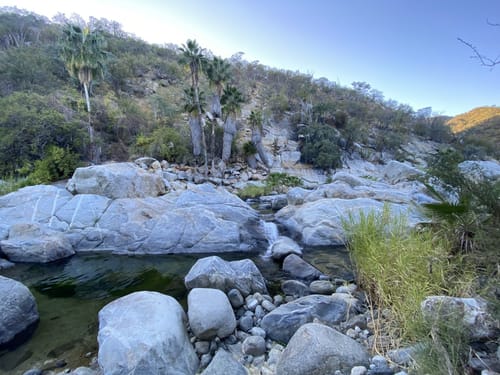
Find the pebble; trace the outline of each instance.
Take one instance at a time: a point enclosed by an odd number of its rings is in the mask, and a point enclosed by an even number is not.
[[[246,304],[247,309],[251,311],[255,311],[256,307],[260,305],[259,304],[258,300],[252,297],[252,298],[249,299]]]
[[[239,319],[238,324],[239,327],[242,331],[247,332],[253,327],[253,317],[249,315],[244,315]]]
[[[367,371],[366,367],[362,366],[356,366],[351,369],[350,375],[364,375],[368,372]]]
[[[198,355],[202,355],[208,353],[210,350],[210,342],[208,341],[199,341],[194,344],[195,350]]]
[[[263,329],[259,327],[254,327],[250,329],[250,334],[254,336],[260,336],[264,338],[266,337],[266,331]]]
[[[203,354],[200,359],[200,367],[203,368],[207,367],[210,363],[212,359],[212,355],[207,353],[208,354]]]
[[[276,308],[275,304],[274,304],[270,301],[266,299],[266,300],[263,301],[261,307],[262,305],[262,308],[268,312],[269,312],[275,309]]]
[[[273,301],[275,306],[278,306],[282,304],[284,300],[283,298],[284,297],[280,295],[276,295],[275,297],[274,295]]]
[[[266,343],[263,337],[259,336],[249,336],[243,341],[242,348],[243,353],[254,356],[255,357],[265,354],[266,350]]]
[[[244,305],[245,301],[239,290],[235,289],[231,289],[227,294],[229,300],[233,308],[238,308]]]
[[[257,305],[255,309],[255,315],[256,319],[262,319],[266,314],[262,306],[261,305]]]

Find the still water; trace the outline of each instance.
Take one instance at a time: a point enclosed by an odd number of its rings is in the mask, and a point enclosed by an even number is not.
[[[135,257],[100,253],[74,256],[66,260],[49,264],[18,264],[13,268],[1,271],[1,275],[15,279],[28,286],[36,299],[40,317],[40,321],[32,337],[26,342],[14,349],[5,349],[0,352],[0,374],[21,374],[31,368],[49,368],[58,360],[64,360],[69,368],[88,365],[90,360],[97,352],[98,311],[109,302],[123,295],[142,290],[157,291],[175,297],[185,308],[187,292],[182,281],[194,262],[207,254],[185,255],[141,256]],[[304,249],[304,259],[332,278],[352,279],[352,273],[348,255],[345,249],[341,248]],[[257,254],[239,253],[217,254],[227,260],[252,259],[265,277],[271,294],[278,293],[280,281],[286,278],[278,264]]]

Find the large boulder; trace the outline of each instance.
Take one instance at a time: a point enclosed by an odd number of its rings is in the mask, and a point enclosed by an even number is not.
[[[203,340],[209,340],[217,337],[224,338],[230,335],[236,329],[236,319],[232,307],[226,294],[218,289],[206,288],[193,288],[188,295],[188,314],[189,324],[194,335]]]
[[[322,324],[312,323],[301,326],[290,340],[281,357],[276,366],[276,375],[317,375],[332,374],[339,370],[344,371],[348,371],[353,367],[359,365],[368,365],[369,361],[369,354],[362,345],[332,328]]]
[[[98,362],[104,375],[110,375],[127,374],[131,375],[148,374],[194,374],[198,368],[198,359],[187,334],[186,325],[186,315],[178,302],[172,297],[155,292],[136,292],[120,298],[108,304],[99,312],[98,353]]]
[[[158,196],[165,193],[165,183],[160,175],[148,172],[133,163],[111,163],[109,164],[99,165],[81,168],[77,168],[72,177],[68,182],[66,188],[73,194],[92,194],[101,195],[112,199],[123,198],[141,198],[149,196]]]
[[[323,198],[297,206],[288,206],[277,212],[275,216],[277,221],[283,225],[294,235],[299,236],[304,244],[310,246],[343,245],[345,241],[345,234],[343,226],[343,221],[347,221],[352,217],[355,221],[359,216],[361,212],[366,215],[372,212],[381,213],[384,207],[384,203],[375,199],[365,198],[346,199],[334,198]],[[408,223],[411,227],[425,220],[417,210],[412,209],[410,205],[393,203],[388,206],[392,215],[409,214]]]
[[[66,190],[52,186],[41,186],[25,188],[13,193],[0,197],[0,240],[10,241],[5,244],[9,249],[24,249],[29,245],[33,248],[53,247],[59,254],[61,246],[71,248],[77,251],[109,251],[126,254],[154,254],[249,251],[259,248],[259,244],[265,240],[257,212],[239,198],[223,189],[219,189],[210,184],[188,185],[187,189],[157,197],[111,199],[104,196],[93,194],[80,194],[73,196]],[[50,257],[38,259],[32,256],[29,261],[47,261],[55,259]],[[26,228],[38,228],[37,231]]]
[[[210,256],[198,260],[192,267],[184,279],[185,283],[187,289],[200,288],[213,288],[221,290],[226,293],[233,289],[237,289],[244,296],[258,292],[264,294],[268,294],[264,278],[253,261],[246,259],[238,261],[225,261],[217,256]]]
[[[429,322],[456,322],[453,324],[462,324],[469,336],[471,340],[482,340],[497,336],[500,331],[499,322],[494,319],[489,312],[487,301],[481,298],[464,298],[445,296],[428,296],[421,304],[421,309],[424,316]]]
[[[384,176],[391,184],[395,184],[400,182],[418,178],[423,176],[425,173],[418,169],[407,163],[403,163],[395,160],[391,160],[384,168]]]
[[[0,248],[2,252],[10,261],[17,262],[30,262],[45,263],[72,256],[75,252],[70,241],[62,233],[37,224],[15,224],[10,227],[9,235],[7,239],[0,241]]]
[[[27,287],[17,281],[1,276],[0,277],[0,346],[7,343],[28,329],[38,321],[39,317],[35,299]]]
[[[287,343],[293,335],[302,325],[312,322],[316,319],[327,324],[337,324],[345,320],[353,305],[346,299],[335,294],[331,296],[317,295],[311,295],[303,297],[282,305],[265,315],[261,322],[261,326],[266,332],[268,337],[279,342]]]

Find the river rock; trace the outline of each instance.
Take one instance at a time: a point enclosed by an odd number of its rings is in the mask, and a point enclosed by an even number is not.
[[[219,189],[209,184],[189,185],[183,190],[156,197],[111,199],[103,196],[92,194],[79,194],[74,196],[64,189],[53,186],[38,186],[26,188],[0,197],[0,240],[15,240],[13,234],[23,234],[22,244],[33,243],[35,248],[40,246],[41,241],[53,241],[56,246],[62,235],[64,246],[67,239],[75,251],[109,251],[126,254],[152,254],[249,251],[259,248],[259,244],[265,241],[257,212],[239,198],[223,189]],[[16,224],[23,228],[39,228],[39,231],[15,230]],[[8,245],[20,247],[20,238],[16,243]],[[43,257],[29,261],[45,261]]]
[[[3,253],[10,261],[17,262],[30,262],[45,263],[68,257],[75,254],[71,242],[60,232],[52,230],[44,226],[34,223],[32,224],[25,223],[21,224],[15,224],[10,227],[8,238],[4,240],[0,241],[0,248]]]
[[[255,357],[265,354],[266,350],[266,343],[264,337],[256,335],[253,335],[248,337],[243,341],[242,345],[242,349],[243,353],[247,355],[251,355]]]
[[[217,337],[224,338],[230,335],[236,329],[236,319],[231,305],[226,295],[218,289],[204,288],[193,288],[188,295],[188,317],[190,326],[192,331],[195,336],[203,340],[208,340]]]
[[[248,373],[244,366],[239,363],[227,350],[219,349],[212,360],[209,365],[200,375],[224,375],[228,374],[235,375],[247,375]]]
[[[483,298],[463,298],[444,296],[428,296],[421,304],[422,313],[426,319],[432,322],[441,320],[448,321],[455,319],[459,319],[470,336],[470,340],[484,340],[493,337],[498,336],[499,330],[498,321],[495,321],[488,311],[488,304]]]
[[[294,255],[302,256],[302,251],[299,245],[295,241],[288,237],[283,236],[279,236],[272,244],[270,248],[271,257],[275,260],[279,261],[291,254],[296,254]]]
[[[150,196],[153,197],[165,194],[165,184],[161,176],[153,173],[149,173],[135,164],[126,162],[128,163],[113,163],[80,168],[76,169],[72,177],[68,182],[66,186],[67,190],[73,194],[92,194],[101,195],[112,199],[123,198],[141,198]]]
[[[268,337],[279,342],[287,343],[299,327],[316,319],[327,324],[337,324],[346,319],[348,312],[350,312],[350,305],[343,299],[320,295],[310,295],[298,299],[280,306],[264,316],[261,322],[261,326],[266,332]]]
[[[294,254],[290,254],[284,259],[283,264],[283,271],[288,273],[294,277],[304,280],[313,280],[318,278],[323,274],[317,269],[308,263],[298,256]]]
[[[331,294],[335,292],[335,286],[328,280],[314,280],[309,286],[309,287],[311,294],[322,294],[327,295]]]
[[[311,202],[305,203],[300,206],[288,206],[277,212],[275,216],[277,221],[283,225],[294,235],[301,237],[303,244],[310,246],[343,245],[345,241],[345,235],[343,227],[343,220],[349,220],[350,214],[355,221],[361,213],[366,215],[372,212],[381,213],[385,203],[374,199],[364,198],[347,199],[331,198],[324,198]],[[425,218],[405,204],[389,204],[392,216],[409,213],[408,224],[414,226],[420,222],[426,221]]]
[[[297,280],[286,280],[281,283],[281,288],[284,294],[289,296],[302,297],[309,294],[309,289],[307,285]]]
[[[227,293],[232,289],[237,289],[244,296],[257,292],[268,295],[265,280],[253,261],[246,259],[238,261],[225,261],[217,256],[211,256],[205,258],[199,259],[192,267],[184,279],[185,283],[187,289],[200,288],[212,288],[219,289]]]
[[[39,317],[35,299],[27,287],[15,280],[0,276],[0,309],[0,345],[6,344],[38,321]]]
[[[108,304],[99,312],[98,353],[98,361],[104,375],[133,374],[194,374],[198,368],[198,359],[187,334],[186,327],[186,315],[177,301],[172,297],[155,292],[145,292],[136,292],[120,298]]]
[[[367,365],[369,362],[369,356],[365,348],[354,340],[333,329],[323,324],[309,323],[300,327],[290,340],[281,357],[276,366],[276,375],[317,375],[332,374],[338,370],[346,371],[357,365]]]

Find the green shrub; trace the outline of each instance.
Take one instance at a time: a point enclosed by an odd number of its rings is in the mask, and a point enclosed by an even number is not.
[[[285,173],[271,173],[267,178],[264,186],[252,185],[248,185],[243,189],[238,192],[239,197],[243,199],[249,198],[253,198],[269,194],[274,191],[275,192],[282,193],[286,191],[289,187],[302,186],[302,180],[298,177],[289,175]]]
[[[28,181],[32,184],[43,184],[60,180],[70,177],[79,164],[79,159],[77,154],[73,153],[67,149],[55,146],[50,146],[47,150],[47,154],[43,159],[35,161],[34,166],[34,170],[28,176]]]
[[[160,127],[153,132],[150,136],[141,135],[136,138],[135,151],[142,155],[150,156],[160,160],[165,160],[172,162],[182,163],[187,161],[191,156],[189,143],[189,139],[185,137],[173,127]]]
[[[248,157],[256,154],[257,153],[257,149],[253,142],[249,141],[243,144],[243,155],[244,157]]]
[[[301,160],[306,163],[312,164],[314,167],[324,169],[334,169],[342,166],[341,157],[341,149],[339,145],[339,132],[330,126],[326,125],[313,125],[300,128],[299,135],[302,140],[301,153]]]
[[[420,304],[427,295],[460,295],[470,285],[471,279],[460,258],[450,259],[450,248],[446,240],[433,235],[431,231],[410,231],[407,226],[406,217],[402,215],[398,216],[391,215],[390,208],[386,206],[381,214],[372,213],[365,215],[361,213],[358,218],[351,217],[344,225],[347,235],[347,241],[356,271],[357,282],[366,292],[374,316],[378,315],[373,311],[388,311],[389,317],[386,321],[375,320],[374,324],[377,335],[389,337],[394,344],[398,345],[401,341],[414,342],[426,337],[425,323],[420,312]],[[389,349],[386,347],[377,347],[377,350]]]

